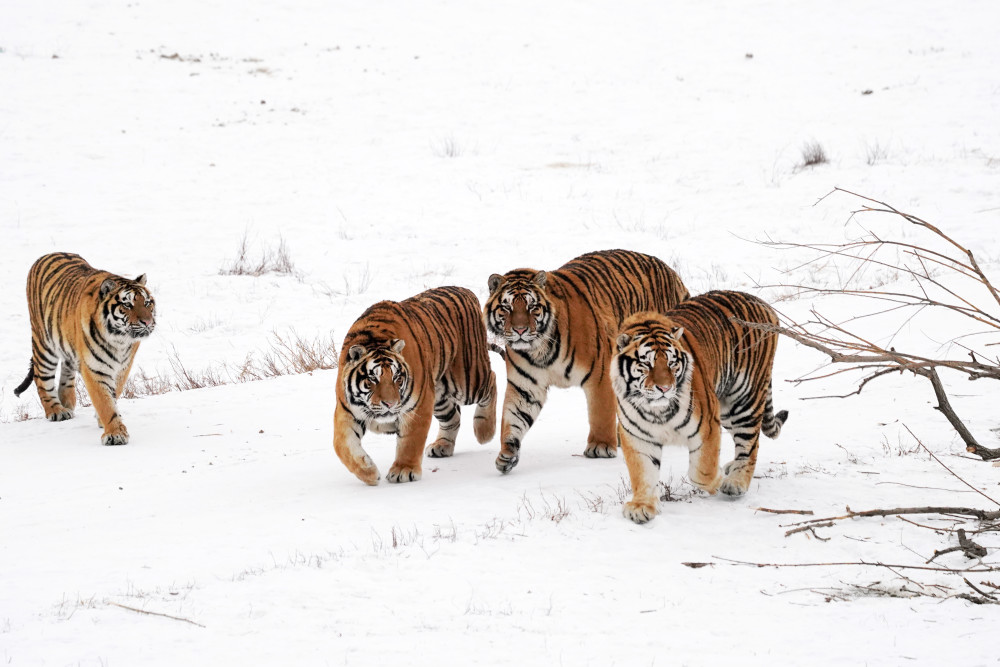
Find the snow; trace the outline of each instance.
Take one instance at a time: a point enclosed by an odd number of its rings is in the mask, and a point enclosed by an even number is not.
[[[787,297],[790,290],[754,286],[796,281],[835,288],[844,269],[821,263],[784,275],[804,257],[751,242],[758,238],[835,243],[858,235],[862,225],[919,242],[928,239],[892,217],[848,221],[859,201],[839,193],[816,203],[836,185],[880,199],[933,222],[970,247],[990,275],[999,277],[1000,49],[996,3],[838,3],[722,2],[355,2],[189,0],[161,3],[96,0],[88,3],[4,3],[0,37],[0,313],[0,663],[14,665],[423,664],[773,664],[998,664],[987,637],[993,610],[949,595],[970,590],[954,574],[851,566],[755,568],[722,560],[795,564],[873,561],[918,566],[956,538],[890,518],[855,520],[785,537],[797,517],[754,511],[758,507],[811,510],[819,517],[870,508],[939,504],[996,508],[922,452],[905,427],[971,486],[1000,499],[997,469],[967,458],[922,378],[885,377],[848,399],[801,400],[853,390],[853,378],[790,384],[825,363],[818,353],[782,339],[776,363],[775,405],[791,412],[779,440],[764,440],[751,493],[734,501],[694,493],[685,479],[687,452],[665,451],[662,477],[677,496],[649,526],[635,526],[620,515],[628,478],[623,459],[585,460],[586,410],[580,390],[553,390],[511,474],[500,477],[493,464],[500,443],[475,444],[467,411],[453,459],[427,460],[420,483],[366,487],[347,472],[331,450],[335,370],[122,401],[130,445],[102,448],[90,407],[69,422],[47,423],[33,390],[13,398],[31,354],[23,287],[29,264],[47,251],[77,251],[95,266],[131,276],[146,272],[158,306],[158,330],[139,350],[135,373],[170,376],[173,357],[190,369],[226,372],[267,351],[274,334],[340,340],[366,306],[446,283],[467,286],[484,300],[488,274],[525,266],[551,270],[585,251],[624,246],[670,262],[694,293],[716,288],[755,290],[790,318],[804,319],[815,304],[836,318],[856,314],[857,302]],[[997,447],[995,388],[946,376],[956,408],[983,445]],[[875,335],[951,354],[940,319],[872,323]],[[285,243],[294,274],[224,275],[245,235],[252,257]],[[382,471],[393,461],[393,438],[368,434],[363,443]],[[815,140],[830,162],[802,169],[801,147]],[[934,563],[967,568],[965,556],[952,552]],[[995,565],[996,532],[978,536]]]

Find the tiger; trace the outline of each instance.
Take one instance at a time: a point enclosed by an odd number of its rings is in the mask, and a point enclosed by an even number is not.
[[[396,457],[386,476],[390,483],[416,482],[422,478],[421,459],[433,416],[440,422],[436,440],[425,448],[429,458],[452,456],[460,423],[460,405],[476,404],[473,425],[474,435],[481,444],[492,440],[496,424],[496,379],[489,362],[486,331],[480,316],[479,299],[467,288],[447,286],[431,289],[400,302],[381,301],[368,308],[349,329],[342,345],[336,389],[333,445],[339,459],[359,480],[370,485],[379,484],[380,471],[360,443],[367,430],[397,435]]]
[[[32,336],[32,356],[27,376],[14,392],[19,397],[34,381],[46,418],[51,421],[67,420],[74,416],[76,405],[76,375],[81,375],[95,409],[99,425],[103,428],[101,442],[105,445],[126,445],[130,437],[118,411],[117,404],[141,341],[152,333],[156,327],[154,298],[146,286],[146,274],[132,280],[93,267],[77,254],[61,252],[42,255],[30,268],[27,281],[27,297]],[[56,367],[61,364],[57,384]]]
[[[748,490],[756,465],[760,432],[772,439],[778,437],[789,411],[774,412],[772,400],[772,372],[777,343],[778,316],[768,304],[753,295],[734,291],[713,291],[693,297],[665,313],[639,312],[624,321],[616,339],[617,351],[611,362],[611,374],[618,407],[618,433],[630,478],[633,496],[623,507],[624,516],[639,524],[650,521],[658,512],[656,492],[663,445],[687,445],[689,453],[688,476],[693,484],[713,495],[718,491],[730,496],[740,496]],[[729,431],[735,441],[735,458],[719,470],[721,427]]]
[[[489,276],[488,282],[489,296],[483,309],[486,328],[493,336],[504,341],[506,350],[507,385],[502,409],[501,448],[494,465],[504,475],[518,465],[522,440],[538,417],[550,387],[582,387],[587,401],[589,432],[584,455],[589,458],[609,458],[617,456],[615,401],[609,370],[614,337],[622,321],[636,311],[671,309],[690,295],[678,274],[661,260],[638,252],[617,249],[585,253],[552,272],[523,268]]]

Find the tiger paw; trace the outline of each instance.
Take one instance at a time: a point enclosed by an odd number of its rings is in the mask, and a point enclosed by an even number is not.
[[[727,476],[719,487],[719,491],[728,496],[733,497],[738,497],[744,495],[747,491],[749,487],[749,480],[745,480],[738,476],[731,477]]]
[[[102,444],[106,446],[115,446],[124,445],[129,442],[129,435],[126,428],[120,422],[116,428],[107,430],[102,436]]]
[[[744,495],[749,488],[750,483],[752,476],[752,472],[736,461],[731,461],[724,466],[724,476],[718,490],[727,496],[736,497]]]
[[[373,460],[367,454],[363,454],[350,460],[350,462],[346,462],[350,471],[361,481],[368,485],[373,486],[379,483],[381,476],[379,471]]]
[[[390,469],[387,475],[387,480],[391,483],[402,483],[419,481],[422,476],[421,470],[417,468],[393,464]]]
[[[426,455],[431,458],[440,458],[449,457],[453,455],[455,447],[455,443],[443,439],[439,439],[426,448]]]
[[[615,458],[617,455],[617,449],[615,444],[607,444],[596,443],[592,444],[589,444],[585,450],[584,455],[588,458]]]
[[[47,416],[47,420],[55,422],[71,419],[74,417],[74,411],[62,406],[57,406],[53,408],[53,411]]]
[[[691,481],[696,487],[713,495],[719,490],[725,479],[716,468],[716,475],[711,479],[701,476],[695,471],[689,470],[689,477]]]
[[[654,518],[658,513],[658,509],[655,501],[645,502],[629,501],[623,505],[623,515],[635,523],[640,525],[648,522]]]
[[[502,451],[497,458],[495,463],[498,471],[503,474],[509,473],[519,462],[519,456],[515,453],[509,454]]]

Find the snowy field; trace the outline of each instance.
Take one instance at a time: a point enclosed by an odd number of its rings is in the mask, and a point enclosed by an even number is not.
[[[332,452],[335,370],[140,397],[120,404],[132,440],[126,447],[102,448],[91,407],[69,422],[47,423],[33,389],[14,399],[31,354],[24,282],[31,262],[49,251],[75,251],[100,268],[131,276],[146,273],[158,307],[158,330],[140,349],[133,375],[170,378],[178,366],[226,377],[251,354],[260,359],[278,336],[339,342],[366,306],[448,283],[470,288],[484,301],[488,274],[526,266],[549,270],[588,250],[628,247],[671,263],[694,294],[718,287],[754,291],[800,322],[815,305],[841,319],[856,314],[857,303],[796,298],[778,283],[842,284],[844,267],[829,263],[797,269],[804,255],[751,241],[843,242],[869,228],[915,242],[926,240],[895,217],[850,218],[860,201],[840,193],[821,200],[835,185],[874,197],[933,222],[970,247],[994,282],[1000,282],[1000,7],[996,3],[719,1],[363,2],[189,0],[64,2],[0,0],[0,419],[0,665],[541,665],[1000,664],[996,609],[955,596],[972,590],[954,573],[854,565],[760,568],[725,561],[794,564],[878,562],[918,567],[957,539],[940,517],[861,519],[785,536],[796,517],[754,508],[812,510],[818,518],[863,509],[934,505],[998,508],[929,458],[906,428],[972,487],[1000,499],[1000,469],[968,457],[923,378],[885,376],[849,399],[802,400],[850,392],[857,378],[789,384],[826,363],[821,354],[782,338],[775,367],[775,405],[791,413],[779,440],[763,440],[755,481],[746,497],[729,500],[692,492],[683,450],[666,454],[661,475],[673,497],[656,520],[640,528],[620,515],[628,484],[624,459],[585,460],[586,410],[581,390],[553,390],[510,475],[500,476],[493,465],[500,443],[475,444],[469,407],[453,459],[426,461],[421,482],[364,487]],[[956,408],[983,445],[999,447],[996,386],[945,375]],[[869,332],[876,339],[953,355],[948,339],[965,332],[900,315]],[[228,274],[244,239],[251,258],[284,251],[292,270],[253,276]],[[979,564],[953,552],[933,561],[940,568],[997,567],[1000,534],[977,535],[989,553]],[[363,444],[384,473],[394,457],[392,436],[368,435]],[[828,161],[806,168],[803,146],[821,145]],[[1000,582],[994,572],[964,575],[981,589]],[[871,282],[892,285],[900,276],[872,273]],[[493,358],[502,392],[505,369]]]

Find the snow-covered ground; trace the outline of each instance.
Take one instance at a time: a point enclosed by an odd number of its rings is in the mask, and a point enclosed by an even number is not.
[[[676,497],[649,526],[635,526],[620,515],[628,480],[623,460],[585,460],[586,411],[580,390],[554,390],[509,476],[495,472],[498,442],[476,445],[467,416],[453,459],[427,461],[419,484],[364,486],[343,468],[330,446],[336,370],[123,401],[130,445],[105,449],[89,407],[70,422],[47,423],[33,390],[13,398],[31,355],[24,282],[30,262],[51,250],[77,251],[95,266],[132,276],[146,272],[160,312],[157,333],[140,348],[135,373],[170,376],[172,358],[195,370],[232,368],[267,350],[274,335],[340,339],[366,306],[442,284],[466,285],[485,300],[488,274],[525,266],[551,270],[585,251],[623,246],[659,256],[677,269],[693,292],[791,282],[837,286],[845,269],[825,264],[782,275],[804,257],[747,240],[844,241],[862,230],[849,216],[860,202],[841,193],[815,203],[836,185],[876,197],[938,224],[975,250],[987,273],[1000,277],[1000,48],[997,3],[736,2],[363,2],[188,0],[162,3],[96,0],[88,3],[0,2],[0,420],[0,665],[429,664],[636,665],[701,664],[998,664],[995,608],[948,596],[971,591],[955,574],[857,566],[755,568],[723,560],[792,564],[871,561],[918,566],[957,538],[892,518],[851,521],[786,537],[792,517],[754,511],[758,507],[810,510],[818,517],[869,508],[935,504],[996,508],[919,450],[907,426],[956,473],[991,497],[1000,498],[999,469],[968,458],[921,378],[886,376],[850,399],[799,400],[853,390],[856,380],[787,384],[825,363],[822,355],[782,339],[776,364],[776,405],[792,413],[778,441],[764,440],[752,492],[735,501],[695,494],[684,479],[686,452],[669,452],[662,475]],[[946,376],[957,409],[984,446],[997,447],[996,387]],[[956,331],[902,316],[872,334],[944,353]],[[291,274],[225,275],[245,237],[252,257],[284,247],[295,268]],[[802,320],[817,302],[776,287],[757,291],[790,317]],[[860,224],[914,241],[926,240],[895,218],[866,217]],[[368,435],[363,444],[384,471],[394,458],[391,436]],[[802,147],[813,141],[823,146],[829,162],[803,169]],[[996,532],[977,536],[995,565]],[[829,313],[847,318],[858,304],[831,302]],[[966,568],[965,556],[952,552],[934,563]],[[1000,574],[967,575],[978,586]]]

